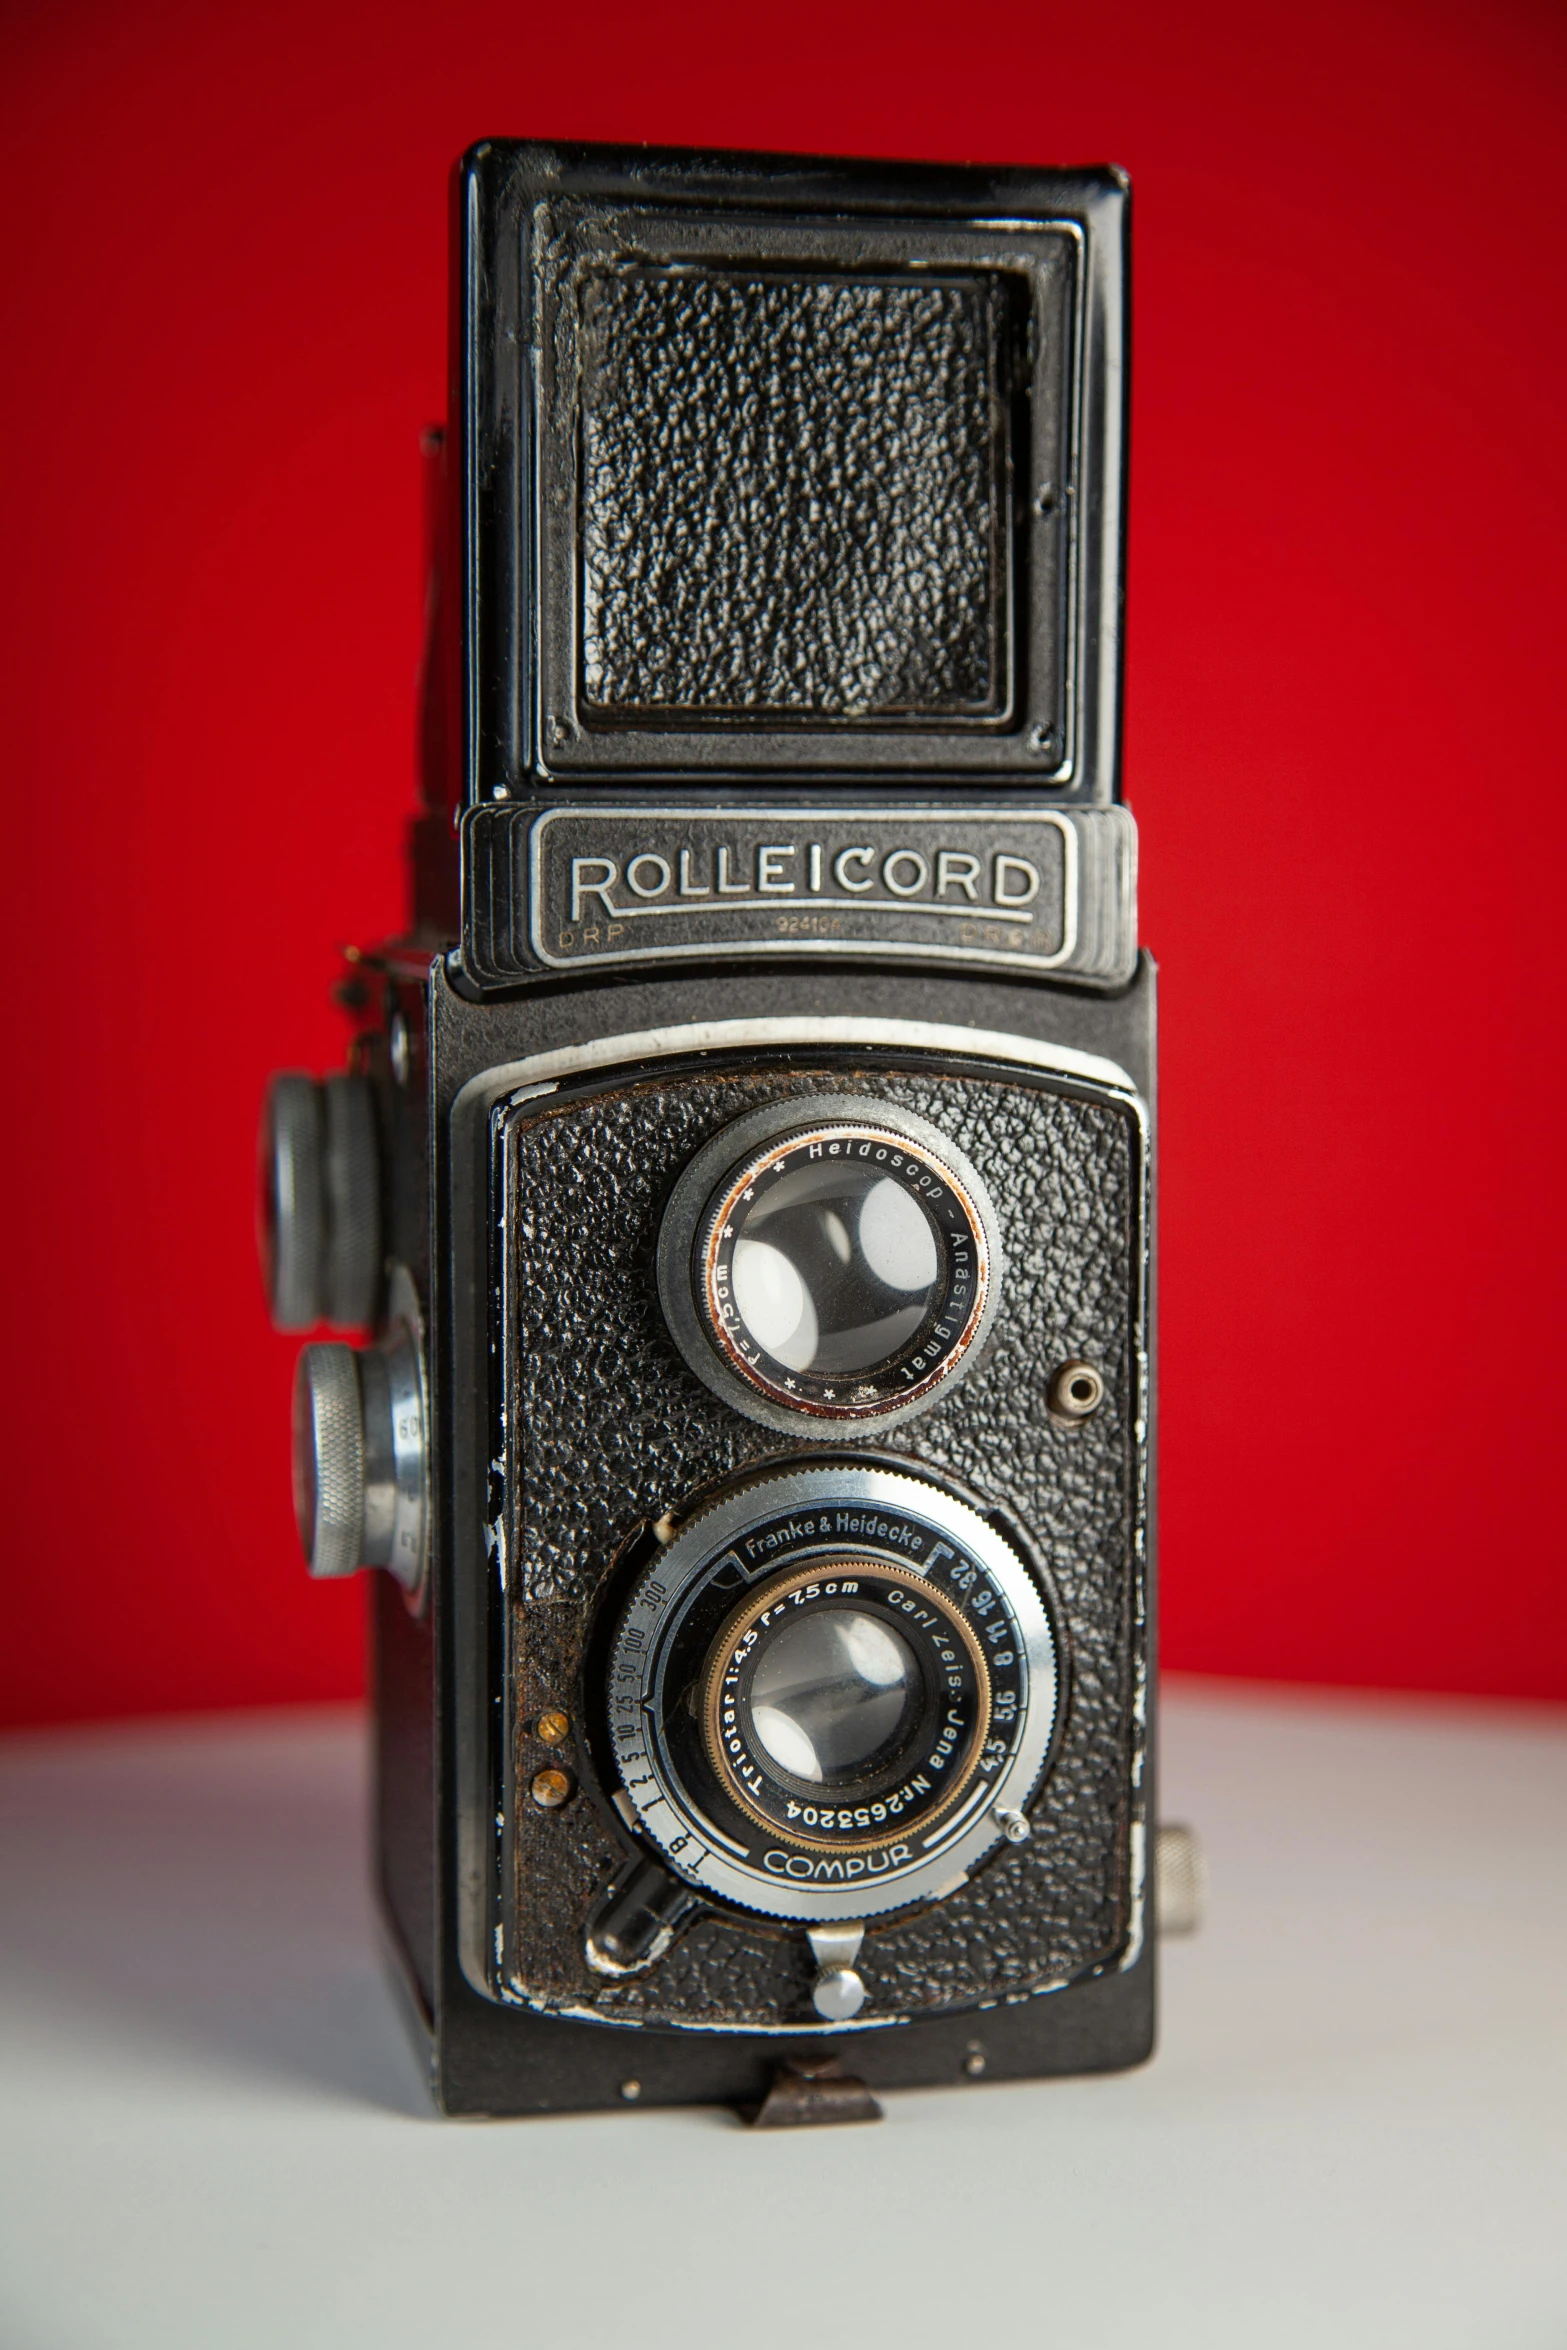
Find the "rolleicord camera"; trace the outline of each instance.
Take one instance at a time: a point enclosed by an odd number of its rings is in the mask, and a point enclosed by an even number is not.
[[[314,1573],[378,1569],[371,1586],[379,1882],[388,1936],[448,2111],[728,2100],[777,2121],[867,2114],[878,2086],[1118,2068],[1147,2055],[1153,2035],[1152,968],[1135,943],[1135,828],[1119,800],[1128,193],[1119,173],[942,168],[494,142],[456,172],[452,414],[428,445],[432,558],[422,786],[409,936],[352,957],[341,992],[355,1029],[344,1073],[274,1081],[263,1133],[264,1248],[276,1321],[362,1333],[303,1348],[294,1403],[295,1506]]]

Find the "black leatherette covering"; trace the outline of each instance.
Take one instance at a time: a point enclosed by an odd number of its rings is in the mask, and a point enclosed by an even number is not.
[[[510,1529],[516,1785],[556,1756],[534,1743],[529,1725],[546,1706],[563,1703],[581,1720],[584,1652],[592,1604],[626,1535],[709,1483],[801,1448],[732,1411],[693,1376],[669,1339],[657,1301],[653,1256],[661,1211],[677,1173],[716,1130],[758,1104],[837,1090],[882,1096],[932,1121],[969,1155],[989,1183],[1001,1220],[1008,1273],[984,1359],[940,1404],[863,1448],[952,1479],[1024,1528],[1048,1574],[1067,1666],[1064,1723],[1033,1809],[1033,1839],[1001,1850],[953,1897],[868,1933],[859,1966],[871,1993],[866,2022],[1024,1996],[1085,1975],[1126,1950],[1130,1839],[1136,1796],[1141,1629],[1136,1324],[1141,1252],[1138,1125],[1127,1105],[1027,1083],[859,1065],[731,1074],[705,1069],[572,1099],[546,1096],[514,1112],[510,1237],[518,1329],[507,1353],[513,1488],[522,1506]],[[581,1750],[574,1757],[585,1791],[562,1811],[517,1804],[510,1980],[531,2001],[633,2022],[739,2027],[808,2024],[812,1968],[803,1936],[728,1912],[703,1916],[645,1974],[604,1981],[583,1960],[583,1920],[629,1851]],[[1064,1428],[1046,1410],[1049,1372],[1070,1355],[1103,1367],[1108,1399],[1092,1421]]]
[[[584,704],[607,713],[839,717],[992,713],[1003,692],[998,566],[1005,555],[998,506],[1002,464],[994,348],[1002,298],[991,281],[621,268],[590,273],[581,285],[581,499]]]

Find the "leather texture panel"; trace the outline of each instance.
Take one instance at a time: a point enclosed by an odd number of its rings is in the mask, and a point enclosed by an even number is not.
[[[1091,1973],[1127,1947],[1129,1852],[1140,1758],[1141,1561],[1136,1310],[1141,1278],[1139,1134],[1128,1107],[1036,1084],[859,1063],[847,1066],[670,1075],[610,1093],[533,1101],[517,1114],[509,1240],[519,1324],[507,1356],[515,1521],[511,1526],[517,1784],[552,1759],[528,1732],[543,1707],[564,1702],[577,1721],[594,1696],[581,1685],[590,1614],[617,1550],[633,1529],[713,1482],[802,1449],[731,1410],[693,1376],[669,1339],[658,1304],[653,1259],[661,1210],[679,1170],[720,1127],[763,1102],[838,1091],[881,1096],[929,1120],[967,1152],[989,1185],[1001,1221],[1007,1280],[983,1360],[937,1405],[859,1449],[950,1480],[1021,1527],[1045,1570],[1066,1665],[1064,1712],[1054,1757],[1034,1801],[1032,1840],[1000,1851],[954,1896],[868,1932],[860,1961],[874,2019],[934,2013],[1024,1996]],[[513,1976],[529,1999],[625,2021],[736,2027],[809,2024],[812,1968],[803,1935],[728,1912],[704,1915],[644,1974],[606,1981],[591,1975],[582,1956],[584,1917],[629,1850],[579,1749],[583,1794],[559,1812],[517,1805]],[[1046,1409],[1050,1373],[1072,1355],[1102,1367],[1108,1398],[1091,1421],[1065,1428]]]
[[[699,721],[704,714],[835,719],[991,715],[1005,695],[999,503],[1005,426],[994,386],[1001,298],[988,279],[882,279],[641,268],[589,273],[581,287],[582,700],[588,709]]]

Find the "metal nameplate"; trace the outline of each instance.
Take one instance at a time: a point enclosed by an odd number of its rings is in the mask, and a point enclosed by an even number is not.
[[[653,810],[611,805],[477,811],[468,840],[469,942],[483,978],[694,959],[832,954],[982,965],[1114,985],[1129,982],[1136,962],[1136,833],[1126,809],[680,808]]]

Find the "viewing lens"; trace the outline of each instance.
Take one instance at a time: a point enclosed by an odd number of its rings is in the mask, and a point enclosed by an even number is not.
[[[834,1608],[809,1613],[780,1630],[764,1649],[750,1680],[749,1707],[753,1734],[770,1759],[793,1778],[822,1786],[840,1784],[872,1767],[897,1745],[923,1692],[919,1669],[908,1645],[892,1627],[860,1609]]]
[[[851,1097],[773,1102],[715,1133],[684,1169],[663,1213],[658,1246],[658,1287],[667,1327],[695,1374],[735,1408],[776,1427],[827,1419],[886,1426],[924,1408],[976,1361],[996,1310],[1003,1268],[998,1220],[981,1175],[945,1134],[901,1106]]]
[[[960,1177],[935,1148],[895,1130],[846,1123],[794,1129],[756,1158],[740,1163],[708,1201],[693,1269],[707,1332],[734,1369],[794,1411],[841,1417],[873,1416],[922,1397],[966,1353],[983,1319],[992,1282],[993,1253],[971,1173]]]
[[[745,1221],[733,1255],[733,1298],[740,1323],[763,1351],[790,1370],[828,1376],[864,1372],[888,1362],[913,1338],[938,1300],[943,1255],[935,1227],[918,1200],[875,1165],[825,1161],[793,1168],[768,1184]]]

